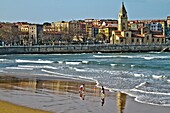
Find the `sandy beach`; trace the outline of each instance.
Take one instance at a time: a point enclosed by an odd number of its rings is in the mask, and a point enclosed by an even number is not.
[[[26,107],[13,104],[12,104],[8,102],[2,101],[0,101],[0,112],[3,113],[51,113],[49,112],[48,112],[40,110],[33,109]]]
[[[5,110],[1,113],[21,113],[25,112],[25,113],[29,112],[34,113],[45,113],[45,111],[56,113],[169,113],[170,107],[156,106],[145,104],[139,103],[134,101],[134,98],[130,97],[125,94],[118,92],[110,92],[106,90],[106,95],[105,99],[104,106],[101,106],[100,93],[100,88],[96,87],[96,83],[93,81],[87,81],[67,79],[59,78],[55,78],[51,77],[51,78],[36,76],[14,76],[0,75],[0,100],[2,100],[0,103],[0,111]],[[85,84],[85,100],[81,100],[79,96],[78,89],[81,84]],[[20,106],[14,106],[18,104]],[[42,109],[44,111],[38,111]],[[18,112],[12,112],[17,111]]]

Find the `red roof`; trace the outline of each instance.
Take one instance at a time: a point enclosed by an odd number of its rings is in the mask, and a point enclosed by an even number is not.
[[[153,35],[154,38],[165,38],[165,36],[161,35]]]
[[[134,34],[134,36],[144,38],[144,36],[140,34]]]
[[[121,35],[115,35],[118,36],[120,38],[126,38]]]

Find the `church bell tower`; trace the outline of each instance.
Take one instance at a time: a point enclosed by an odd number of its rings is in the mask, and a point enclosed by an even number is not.
[[[120,31],[124,31],[128,30],[128,19],[127,12],[125,8],[123,1],[122,4],[118,17],[118,30]]]

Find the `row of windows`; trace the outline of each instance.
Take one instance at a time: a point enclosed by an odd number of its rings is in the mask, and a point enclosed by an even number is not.
[[[152,42],[157,42],[155,41],[160,42],[160,41],[164,42],[164,39],[160,40],[162,39],[156,38],[158,39],[152,39]],[[137,44],[139,42],[141,41],[138,39],[136,39]],[[144,41],[144,39],[141,39],[142,44]],[[134,41],[134,39],[132,39],[132,44]]]
[[[155,27],[162,28],[162,26],[161,26],[151,26],[151,28],[157,28]]]
[[[151,29],[151,31],[162,31],[162,29]]]
[[[152,42],[157,42],[155,41],[160,42],[160,41],[164,42],[164,39],[162,39],[162,40],[158,38],[159,39],[152,39]],[[136,42],[139,43],[140,41],[140,39],[136,39]],[[125,39],[120,39],[121,44],[124,40]],[[134,43],[135,41],[135,39],[132,39],[131,42]],[[141,42],[144,43],[144,39],[141,39]]]
[[[35,29],[35,27],[31,27],[30,29]]]

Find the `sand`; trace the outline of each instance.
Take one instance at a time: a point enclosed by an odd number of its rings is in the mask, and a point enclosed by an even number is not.
[[[106,95],[105,99],[104,104],[105,105],[101,106],[100,93],[100,88],[96,87],[96,83],[92,81],[85,81],[68,79],[56,78],[34,77],[29,78],[25,77],[18,78],[17,76],[12,76],[14,77],[7,76],[9,77],[0,77],[0,100],[6,101],[5,103],[8,102],[18,105],[24,106],[26,107],[21,107],[17,108],[17,110],[21,108],[25,111],[19,111],[16,113],[22,113],[26,112],[29,108],[33,108],[33,111],[28,112],[30,113],[34,113],[35,109],[39,109],[44,110],[39,112],[48,111],[55,113],[170,113],[170,107],[156,106],[146,104],[142,104],[134,101],[134,98],[130,97],[125,94],[118,92],[112,92],[112,93],[106,90]],[[79,96],[78,89],[81,84],[85,84],[86,91],[85,94],[85,100],[81,100]],[[10,111],[15,111],[16,109],[15,107],[13,108],[9,106],[3,106],[6,108],[7,112],[1,112],[4,113],[14,113]],[[0,112],[2,108],[2,107],[0,107]],[[5,105],[4,102],[2,103]]]
[[[50,112],[39,110],[28,108],[29,107],[19,106],[14,104],[8,103],[10,102],[0,101],[0,113],[50,113]]]

